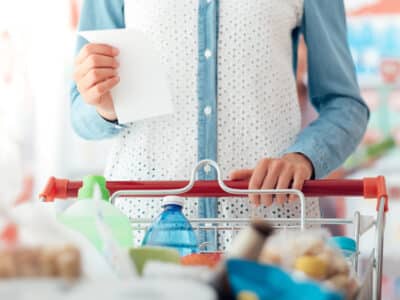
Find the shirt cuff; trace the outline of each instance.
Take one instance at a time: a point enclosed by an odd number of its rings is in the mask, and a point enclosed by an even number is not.
[[[282,155],[293,153],[299,153],[307,157],[310,161],[313,167],[313,179],[319,179],[324,177],[329,174],[329,167],[327,162],[328,160],[324,155],[323,151],[318,149],[323,149],[323,145],[322,145],[316,140],[312,140],[308,139],[307,142],[302,141],[298,141],[290,147],[283,152]]]
[[[99,126],[99,128],[102,128],[106,130],[108,129],[111,133],[112,132],[115,130],[120,130],[126,128],[126,126],[122,124],[119,124],[118,120],[116,120],[112,121],[107,119],[102,116],[96,111],[95,112],[96,117],[93,118],[93,121],[99,123],[95,124]]]
[[[127,128],[124,125],[112,122],[105,119],[99,115],[97,111],[94,107],[87,104],[78,96],[72,105],[72,109],[71,113],[72,123],[73,127],[78,135],[85,139],[92,140],[97,140],[101,139],[110,138],[118,134],[122,129]]]

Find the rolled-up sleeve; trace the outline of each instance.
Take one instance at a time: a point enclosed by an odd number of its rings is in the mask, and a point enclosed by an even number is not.
[[[285,153],[297,152],[303,154],[309,158],[313,165],[315,178],[322,178],[342,164],[345,160],[355,149],[360,142],[365,132],[369,117],[369,110],[360,95],[360,90],[357,82],[354,65],[348,45],[344,5],[342,0],[304,0],[304,16],[301,30],[306,41],[308,52],[308,74],[309,96],[313,105],[319,113],[319,117],[299,134],[295,142]]]
[[[94,107],[89,105],[84,102],[79,92],[75,83],[73,81],[70,92],[71,106],[71,119],[72,125],[76,133],[83,138],[91,140],[106,139],[114,136],[120,132],[123,127],[119,125],[104,119],[99,115]],[[120,28],[125,28],[123,8],[123,0],[84,0],[82,8],[79,30],[94,30]],[[77,53],[88,42],[78,36],[77,45]]]

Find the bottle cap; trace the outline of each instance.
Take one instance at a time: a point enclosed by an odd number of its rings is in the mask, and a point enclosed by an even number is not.
[[[317,257],[313,256],[302,256],[297,259],[295,263],[295,270],[300,271],[307,275],[309,277],[317,280],[321,280],[325,278],[327,274],[327,264],[321,259]]]
[[[173,205],[177,205],[183,207],[184,205],[184,199],[183,197],[175,196],[166,196],[168,197],[164,197],[162,206]]]
[[[330,245],[334,246],[342,250],[344,250],[352,252],[356,252],[357,250],[356,242],[355,240],[348,237],[342,236],[337,236],[329,239],[329,241]]]
[[[104,177],[103,176],[99,176],[89,175],[90,176],[86,176],[83,180],[83,186],[79,189],[78,194],[78,200],[88,199],[92,199],[94,195],[94,189],[96,185],[98,186],[100,190],[101,198],[106,201],[108,201],[110,196],[108,189],[106,187],[106,181]]]

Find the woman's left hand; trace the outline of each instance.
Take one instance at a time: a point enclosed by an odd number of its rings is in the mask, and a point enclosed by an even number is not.
[[[311,179],[313,172],[313,168],[312,164],[308,158],[302,154],[298,153],[289,153],[280,158],[265,158],[260,161],[254,169],[245,169],[233,171],[230,175],[230,180],[249,180],[249,189],[286,189],[291,188],[301,190],[305,180]],[[268,206],[272,204],[273,198],[271,194],[267,195],[258,195],[254,194],[249,196],[250,200],[256,205],[262,204]],[[287,198],[285,194],[275,196],[276,201],[281,204],[285,202]],[[288,200],[292,201],[296,200],[296,196],[292,194]]]

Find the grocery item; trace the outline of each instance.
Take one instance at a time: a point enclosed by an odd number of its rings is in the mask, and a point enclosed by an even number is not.
[[[282,300],[307,300],[311,299],[316,300],[343,300],[342,295],[321,285],[314,281],[307,281],[295,279],[282,269],[276,266],[268,265],[263,265],[253,261],[240,260],[236,259],[231,259],[227,261],[227,267],[230,284],[232,288],[234,296],[229,299],[248,299],[273,300],[277,299]],[[242,296],[252,296],[246,298]]]
[[[199,251],[197,239],[194,231],[190,223],[181,211],[184,203],[184,198],[174,196],[164,197],[163,206],[163,211],[155,220],[146,233],[142,243],[143,245],[167,247],[176,249],[180,254],[182,256],[198,252]]]
[[[327,262],[316,256],[300,256],[302,257],[297,258],[295,264],[294,269],[303,273],[310,278],[317,280],[322,280],[326,278],[327,276]]]
[[[233,241],[226,253],[226,258],[235,258],[256,259],[258,258],[262,250],[266,240],[268,238],[272,235],[274,231],[271,225],[266,222],[262,220],[255,220],[250,223],[252,224],[240,232]]]
[[[346,299],[355,299],[357,295],[359,288],[359,284],[358,280],[354,277],[350,277],[343,274],[339,274],[330,278],[326,281],[324,283],[326,286],[332,289],[339,290],[343,292]]]
[[[356,241],[353,239],[343,236],[335,236],[337,237],[332,237],[329,241],[332,246],[339,248],[344,256],[348,262],[350,266],[354,266],[355,261],[356,257],[357,249]]]
[[[294,272],[295,275],[303,274],[304,279],[309,279],[319,281],[328,287],[341,292],[349,299],[353,299],[359,287],[358,283],[353,272],[351,272],[351,267],[347,262],[345,256],[335,247],[331,246],[333,240],[329,240],[329,235],[326,231],[320,230],[311,230],[306,232],[298,232],[282,231],[273,236],[267,241],[259,259],[263,263],[279,266],[290,272]]]
[[[136,269],[139,275],[142,275],[145,266],[148,262],[153,261],[163,262],[167,263],[180,264],[180,256],[178,251],[174,249],[169,248],[157,247],[153,247],[145,246],[147,247],[136,248],[132,248],[129,252],[132,259],[136,267]]]
[[[79,191],[78,200],[65,211],[59,215],[59,221],[68,227],[79,232],[89,239],[97,249],[102,250],[104,241],[99,231],[99,227],[97,223],[99,210],[101,211],[102,218],[106,224],[110,229],[112,235],[115,240],[121,246],[127,248],[131,247],[133,242],[132,230],[129,218],[122,213],[109,202],[109,194],[105,184],[105,178],[100,176],[88,176],[84,178],[82,187]],[[102,201],[98,204],[94,199],[94,194],[95,186],[99,187]]]
[[[192,254],[185,256],[181,258],[181,262],[183,265],[192,266],[206,266],[210,268],[215,268],[221,260],[223,254],[220,252],[212,252],[208,253],[200,253]]]
[[[217,266],[217,270],[211,280],[210,283],[216,290],[220,299],[234,299],[233,291],[228,279],[227,260],[231,258],[237,258],[251,260],[257,260],[262,250],[266,240],[271,236],[274,231],[272,226],[263,220],[253,220],[251,225],[242,230],[237,236],[228,250],[225,255],[225,259]]]
[[[5,213],[0,209],[0,231],[5,234],[0,237],[0,256],[1,274],[5,269],[7,274],[12,273],[15,268],[14,258],[16,253],[23,252],[35,253],[40,248],[39,262],[32,263],[29,265],[41,265],[43,276],[53,278],[57,272],[57,266],[54,262],[54,257],[61,257],[58,263],[61,267],[65,276],[70,276],[69,265],[71,259],[74,260],[74,252],[70,251],[64,251],[62,256],[59,255],[61,249],[73,247],[77,249],[79,253],[79,259],[82,276],[86,279],[93,280],[113,280],[119,273],[108,262],[102,254],[90,242],[87,238],[78,232],[65,226],[58,221],[54,212],[54,206],[47,206],[47,204],[34,202],[30,202],[9,208]],[[17,281],[38,281],[34,279],[24,278]],[[12,229],[6,224],[13,224]],[[3,242],[4,237],[6,237],[7,242]],[[35,257],[36,254],[28,257]]]
[[[63,278],[69,280],[73,280],[79,278],[81,275],[81,259],[79,250],[73,246],[69,245],[50,247],[52,246],[30,248],[24,247],[13,248],[0,250],[0,279],[20,278],[27,277],[32,278],[36,277]]]

